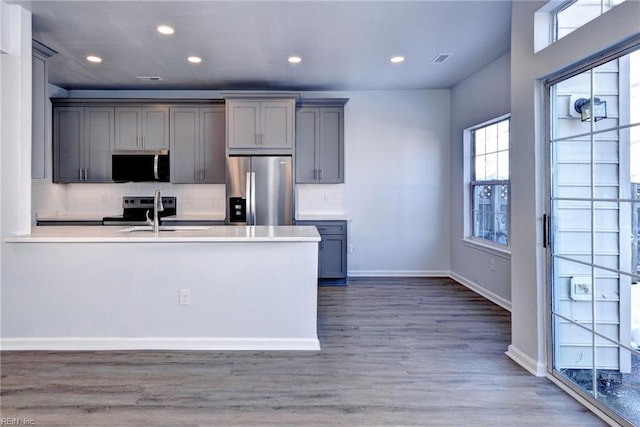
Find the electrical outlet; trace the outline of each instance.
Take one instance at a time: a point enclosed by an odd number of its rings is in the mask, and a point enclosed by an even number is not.
[[[495,259],[493,258],[492,257],[489,261],[489,266],[491,271],[495,271],[496,267],[495,263]]]
[[[188,289],[180,289],[179,292],[179,305],[190,305],[190,290]]]
[[[348,253],[350,254],[354,253],[354,246],[353,244],[349,244],[347,250]]]

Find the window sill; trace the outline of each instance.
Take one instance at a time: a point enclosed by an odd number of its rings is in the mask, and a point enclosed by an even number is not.
[[[509,247],[495,245],[484,241],[479,239],[471,238],[463,238],[463,244],[468,247],[488,253],[492,255],[500,257],[509,260],[511,259],[511,252]]]

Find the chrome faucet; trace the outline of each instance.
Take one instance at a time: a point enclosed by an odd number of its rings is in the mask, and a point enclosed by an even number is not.
[[[152,221],[149,217],[149,211],[146,212],[147,223],[152,226],[154,234],[156,237],[159,233],[159,212],[165,211],[163,206],[161,194],[159,189],[156,189],[154,195],[154,216]]]

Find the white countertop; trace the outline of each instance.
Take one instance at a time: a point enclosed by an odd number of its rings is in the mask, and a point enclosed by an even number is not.
[[[117,242],[138,243],[160,243],[183,242],[217,243],[260,242],[315,242],[320,241],[320,236],[315,227],[309,226],[215,226],[200,228],[196,230],[185,229],[173,231],[161,231],[157,237],[150,231],[137,231],[133,232],[121,231],[131,227],[105,226],[41,226],[32,228],[31,234],[4,237],[3,241],[9,243],[109,243]]]

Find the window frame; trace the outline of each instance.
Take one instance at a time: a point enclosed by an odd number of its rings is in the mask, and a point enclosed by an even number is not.
[[[566,11],[574,6],[578,5],[579,0],[566,0],[550,12],[551,24],[551,38],[550,43],[553,44],[572,32],[585,25],[625,1],[624,0],[599,0],[599,5],[593,4],[593,6],[599,6],[600,10],[598,15],[584,22],[567,33],[559,37],[559,24],[558,15],[561,13]],[[609,4],[605,4],[609,1]]]
[[[511,157],[511,113],[503,115],[465,129],[464,133],[465,151],[465,160],[464,164],[465,172],[464,188],[465,198],[464,204],[465,210],[464,233],[464,242],[473,246],[497,255],[510,255],[511,229],[511,199],[510,194],[507,200],[507,226],[506,231],[507,243],[505,244],[492,240],[481,237],[475,235],[475,230],[474,187],[482,185],[507,185],[507,191],[510,192],[511,186],[511,173],[510,169]],[[509,139],[507,148],[509,161],[509,179],[505,180],[475,180],[476,147],[475,134],[479,130],[505,121],[509,122]],[[496,153],[503,150],[495,150]]]

